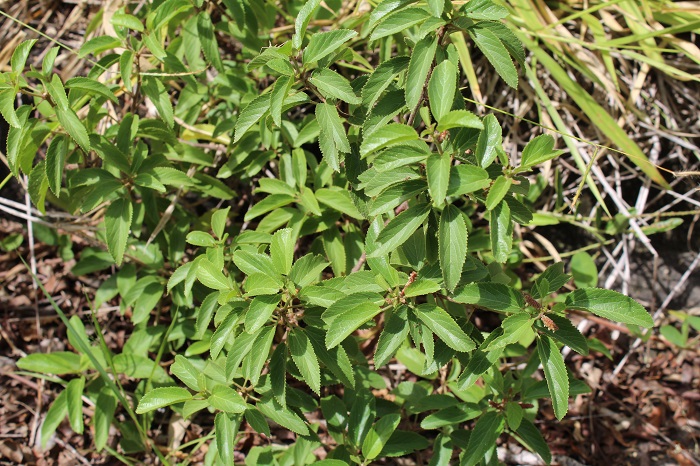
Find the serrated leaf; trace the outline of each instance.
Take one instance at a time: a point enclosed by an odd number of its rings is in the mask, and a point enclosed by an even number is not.
[[[398,33],[426,20],[432,15],[422,8],[408,8],[396,12],[388,16],[375,28],[370,37],[371,42],[390,35]]]
[[[353,202],[348,190],[343,190],[337,187],[333,188],[320,188],[315,192],[315,196],[318,202],[335,210],[353,218],[360,220],[365,219]]]
[[[85,152],[89,152],[90,148],[90,140],[86,128],[72,109],[67,107],[65,108],[55,107],[56,114],[59,121],[63,127],[71,137]]]
[[[323,318],[327,323],[330,319],[328,330],[326,336],[326,348],[331,349],[338,345],[363,324],[377,315],[381,310],[379,306],[376,302],[364,301],[339,314],[333,315],[334,308],[332,306],[324,313]],[[327,316],[332,315],[332,319]]]
[[[47,180],[51,191],[59,198],[63,174],[63,171],[68,151],[68,140],[63,136],[58,134],[51,142],[47,150],[46,157],[46,163],[45,167]]]
[[[431,209],[430,205],[426,203],[416,205],[399,214],[389,222],[379,234],[375,241],[375,250],[367,254],[367,258],[381,257],[393,251],[403,244],[426,219]]]
[[[392,146],[397,145],[403,142],[418,140],[419,136],[414,128],[405,124],[395,123],[381,127],[364,137],[360,150],[361,155],[363,158],[375,151]]]
[[[279,275],[276,270],[272,259],[267,255],[259,253],[253,253],[242,250],[236,250],[233,256],[234,264],[243,272],[248,275],[258,273],[272,277],[278,277]]]
[[[259,96],[249,103],[241,112],[236,120],[235,129],[234,143],[238,142],[241,138],[251,127],[257,123],[270,108],[270,96],[265,94]]]
[[[293,262],[295,241],[292,229],[288,228],[284,228],[274,233],[270,246],[270,255],[275,268],[278,273],[282,275],[286,275],[290,272]]]
[[[562,154],[565,151],[559,150],[554,150],[554,140],[550,135],[542,134],[529,141],[523,150],[521,160],[520,168],[529,168],[554,158]]]
[[[473,113],[466,110],[452,110],[445,113],[440,117],[436,117],[438,121],[437,130],[441,132],[454,128],[459,127],[478,129],[483,129],[484,125],[481,119]]]
[[[197,30],[199,39],[201,43],[203,53],[206,58],[219,72],[223,72],[223,64],[221,60],[219,49],[211,18],[207,11],[200,11],[197,17]]]
[[[568,409],[569,385],[569,381],[563,357],[559,351],[554,341],[549,336],[544,336],[537,339],[537,348],[540,359],[551,398],[555,416],[560,420],[565,416]]]
[[[375,458],[379,455],[391,436],[398,426],[402,416],[398,413],[391,413],[381,417],[370,430],[364,440],[362,446],[362,454],[366,460],[371,460]]]
[[[11,57],[11,68],[14,73],[21,73],[24,69],[26,61],[29,56],[31,49],[37,41],[37,39],[22,41],[14,50]]]
[[[281,126],[282,107],[285,100],[293,83],[291,77],[287,76],[280,76],[275,83],[272,91],[270,94],[270,114],[275,124],[279,127]]]
[[[105,213],[106,240],[109,251],[118,266],[121,265],[126,248],[129,233],[133,214],[133,207],[130,201],[126,199],[121,198],[112,202]]]
[[[506,202],[502,201],[491,211],[490,226],[490,236],[492,252],[495,261],[501,263],[505,263],[512,248],[513,232],[513,228],[509,206]]]
[[[147,392],[140,400],[136,409],[136,414],[142,414],[174,404],[183,402],[192,399],[192,395],[187,389],[180,387],[161,387],[159,388],[155,388]]]
[[[369,113],[383,91],[387,89],[397,75],[407,68],[410,58],[405,56],[398,56],[384,62],[379,65],[369,77],[362,90],[362,104],[367,107]]]
[[[482,27],[477,23],[474,27],[468,29],[470,37],[488,60],[503,80],[511,87],[516,89],[518,84],[518,73],[511,59],[510,54],[497,35],[493,33],[490,29]]]
[[[320,366],[314,350],[305,332],[301,329],[295,329],[288,335],[288,346],[293,360],[304,380],[307,384],[316,394],[320,394]]]
[[[604,318],[631,325],[638,325],[647,328],[651,328],[654,324],[653,320],[645,308],[629,297],[615,291],[596,288],[587,288],[574,291],[566,296],[565,306],[569,309],[584,310]]]
[[[465,164],[451,166],[450,178],[447,193],[448,196],[454,196],[474,192],[487,187],[491,182],[487,171],[480,167]]]
[[[538,454],[547,465],[550,465],[552,459],[549,447],[546,441],[539,430],[531,421],[526,418],[523,418],[516,432],[519,441],[529,449]]]
[[[525,303],[521,293],[512,288],[502,284],[496,283],[472,283],[457,289],[452,298],[455,302],[467,304],[473,304],[485,309],[493,310],[510,313],[521,312],[525,306]]]
[[[429,35],[419,41],[415,46],[409,63],[405,89],[405,99],[408,108],[412,111],[417,107],[420,102],[424,87],[434,59],[437,47],[437,39]]]
[[[430,108],[434,118],[439,122],[450,110],[452,106],[456,89],[458,69],[449,60],[445,60],[434,68],[429,81],[428,92]],[[444,5],[444,0],[438,0],[438,2]]]
[[[492,183],[486,198],[485,207],[489,210],[493,210],[504,198],[508,192],[512,184],[512,179],[501,175]]]
[[[304,51],[303,56],[303,60],[304,66],[320,60],[333,52],[337,52],[341,45],[357,35],[356,31],[344,29],[335,30],[316,33],[312,35],[307,46]]]
[[[568,318],[550,313],[545,315],[555,323],[556,327],[553,331],[543,324],[538,331],[549,336],[554,339],[569,347],[580,354],[586,356],[589,352],[587,340],[576,327],[571,322]]]
[[[194,391],[199,391],[199,384],[198,380],[201,372],[187,358],[180,354],[175,356],[174,362],[170,367],[170,372],[182,381],[189,388]]]
[[[295,21],[295,32],[292,38],[292,47],[296,50],[300,50],[302,43],[308,24],[316,10],[320,4],[320,0],[308,0],[301,9],[300,9]]]
[[[284,407],[286,407],[286,376],[287,372],[286,365],[287,358],[286,351],[286,345],[284,342],[277,345],[270,358],[269,369],[270,367],[270,378],[272,393],[277,401]]]
[[[361,100],[354,92],[348,80],[336,72],[325,68],[321,68],[313,72],[309,80],[326,98],[333,98],[341,100],[351,104],[360,104]]]
[[[571,279],[571,276],[564,272],[564,262],[558,262],[551,265],[541,274],[535,279],[532,294],[533,298],[540,299],[546,295],[541,294],[539,290],[541,289],[540,282],[545,281],[547,282],[547,294],[552,293],[557,291]]]
[[[267,196],[259,202],[252,206],[246,213],[244,217],[244,221],[249,221],[271,211],[278,209],[294,202],[295,197],[287,194],[273,194],[268,196]]]
[[[242,396],[235,390],[231,387],[223,385],[216,385],[211,391],[211,395],[207,398],[209,405],[218,410],[228,413],[236,414],[244,412],[246,408],[246,403]]]
[[[283,407],[272,398],[267,398],[257,403],[256,407],[266,416],[282,426],[300,435],[306,435],[310,432],[307,423],[303,420],[299,414],[287,408]]]
[[[231,288],[229,281],[220,268],[215,265],[208,259],[204,258],[199,263],[196,272],[197,279],[204,285],[215,290],[226,290]]]
[[[15,101],[17,94],[16,89],[12,88],[0,89],[0,113],[11,127],[19,129],[22,125],[14,109]]]
[[[489,410],[478,419],[471,433],[467,447],[464,451],[460,464],[462,466],[474,466],[482,460],[488,451],[495,447],[498,438],[503,430],[505,424],[505,420],[501,414]]]
[[[418,318],[448,346],[458,352],[469,352],[476,348],[476,346],[469,336],[464,332],[450,315],[443,309],[438,306],[431,304],[421,304],[414,309],[414,312]]]
[[[483,129],[479,135],[475,152],[476,159],[482,168],[487,168],[497,158],[497,148],[502,145],[502,129],[496,118],[492,113],[483,118]]]
[[[70,89],[76,89],[92,95],[104,97],[117,104],[118,100],[114,93],[105,85],[95,80],[83,77],[74,77],[65,82],[65,88]]]
[[[434,154],[428,157],[426,163],[426,175],[428,183],[428,187],[432,202],[435,207],[440,208],[444,203],[449,183],[452,160],[451,154],[446,153],[442,154]]]
[[[152,77],[147,77],[143,80],[142,89],[143,93],[150,99],[161,117],[168,127],[172,129],[174,125],[174,113],[170,97],[165,87],[161,81]]]
[[[504,348],[510,344],[517,343],[525,336],[533,332],[532,327],[535,319],[528,313],[520,312],[507,317],[500,325],[503,330],[503,334],[494,339],[487,345],[483,345],[480,349],[491,351]]]
[[[245,329],[247,333],[254,333],[261,328],[267,323],[274,312],[277,308],[281,298],[280,294],[273,294],[275,295],[256,296],[251,302],[245,318]]]
[[[378,340],[374,357],[374,364],[375,368],[381,367],[389,361],[394,355],[398,349],[405,340],[408,334],[409,326],[407,315],[407,306],[401,306],[395,309],[385,325],[380,335]]]
[[[302,288],[319,281],[319,276],[323,270],[329,265],[322,256],[311,254],[307,254],[295,262],[290,271],[289,278],[298,286]]]
[[[227,465],[234,464],[234,454],[236,442],[236,437],[240,425],[241,417],[238,415],[230,415],[224,412],[220,412],[216,414],[214,422],[215,428],[215,439],[218,455],[221,462]]]
[[[468,235],[466,224],[459,209],[453,205],[448,205],[441,214],[438,233],[438,243],[439,261],[445,287],[448,291],[452,292],[458,284],[461,277],[463,266],[466,259]]]

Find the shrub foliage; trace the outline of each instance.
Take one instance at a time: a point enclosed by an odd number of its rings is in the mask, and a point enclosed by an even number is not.
[[[513,226],[530,224],[533,197],[527,175],[538,165],[560,155],[549,135],[534,137],[519,155],[505,153],[501,126],[494,115],[475,115],[462,98],[462,69],[471,63],[464,40],[485,56],[507,85],[518,86],[517,64],[526,58],[521,45],[506,24],[507,11],[490,0],[472,0],[461,6],[444,0],[385,0],[376,5],[316,0],[275,3],[246,0],[163,0],[144,3],[138,12],[121,9],[109,15],[114,34],[93,36],[78,53],[93,65],[88,75],[63,81],[53,70],[59,47],[47,52],[40,69],[24,70],[34,41],[23,42],[12,55],[11,70],[0,77],[0,112],[10,125],[7,160],[14,176],[27,175],[30,197],[42,212],[48,204],[73,213],[95,213],[101,220],[97,245],[82,250],[74,275],[114,270],[96,292],[94,306],[116,299],[135,329],[119,354],[110,351],[98,334],[90,337],[77,316],[65,321],[73,351],[29,355],[18,362],[22,369],[58,375],[65,388],[49,408],[41,433],[44,443],[66,416],[76,433],[84,430],[83,399],[91,400],[95,414],[89,421],[96,448],[121,457],[150,449],[165,462],[173,461],[147,435],[154,420],[171,411],[185,418],[213,414],[213,433],[183,448],[197,449],[210,440],[207,464],[231,464],[241,426],[269,437],[280,427],[296,433],[296,442],[287,447],[256,447],[247,453],[254,464],[305,464],[317,461],[313,453],[323,443],[327,455],[319,464],[364,464],[425,449],[432,451],[431,464],[494,464],[496,441],[505,432],[550,463],[549,447],[533,423],[541,399],[549,397],[557,419],[566,415],[569,396],[589,390],[567,371],[560,346],[587,355],[590,345],[566,315],[583,311],[631,325],[650,327],[653,321],[642,306],[615,291],[571,286],[563,263],[557,263],[525,284],[512,270],[521,263]],[[476,327],[473,313],[493,317],[489,328]],[[120,430],[119,447],[108,441],[110,425]],[[18,92],[30,97],[17,109],[14,104]]]

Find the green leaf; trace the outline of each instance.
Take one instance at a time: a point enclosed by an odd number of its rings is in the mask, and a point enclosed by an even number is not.
[[[504,331],[501,335],[494,339],[487,345],[482,345],[481,349],[491,351],[505,348],[507,345],[516,343],[524,337],[533,333],[532,327],[535,319],[528,313],[522,312],[511,315],[502,321],[501,327]]]
[[[570,264],[570,269],[574,279],[574,282],[578,288],[592,288],[597,286],[598,282],[598,270],[595,262],[591,255],[584,251],[580,251],[572,256]]]
[[[482,168],[487,168],[497,158],[497,148],[502,147],[502,129],[496,118],[492,113],[483,118],[484,129],[480,132],[477,143],[475,154],[477,161]]]
[[[11,66],[12,72],[20,74],[23,71],[31,49],[37,41],[37,39],[22,41],[14,50],[11,57]]]
[[[569,381],[564,359],[554,341],[549,337],[545,336],[537,339],[537,348],[540,359],[551,398],[555,416],[560,420],[565,416],[568,409],[569,385]]]
[[[245,331],[251,334],[256,332],[266,324],[278,306],[281,298],[280,294],[273,294],[275,295],[256,296],[251,302],[245,318]]]
[[[267,421],[259,410],[247,408],[245,412],[245,417],[246,421],[255,431],[268,437],[271,437],[270,427],[267,422]]]
[[[440,208],[444,204],[450,177],[450,169],[452,162],[451,154],[445,153],[443,154],[435,154],[428,157],[426,165],[426,172],[429,192],[434,206]]]
[[[369,135],[364,137],[361,145],[360,152],[363,158],[370,154],[383,148],[396,145],[405,142],[418,140],[419,136],[414,128],[405,124],[395,123],[383,126],[374,131]]]
[[[272,393],[276,401],[286,408],[286,376],[287,372],[286,365],[287,358],[286,351],[286,344],[283,342],[276,346],[271,356],[269,366],[269,370]]]
[[[120,57],[119,64],[119,69],[122,80],[127,91],[131,92],[133,91],[132,76],[134,56],[133,52],[129,50],[125,50]]]
[[[49,439],[56,434],[56,431],[68,412],[67,401],[67,391],[63,390],[56,398],[47,412],[41,427],[41,444],[42,448],[45,448]]]
[[[315,192],[315,196],[318,202],[335,210],[358,220],[363,220],[364,218],[353,202],[348,191],[337,187],[331,188],[320,188]]]
[[[428,93],[431,112],[438,123],[450,110],[453,103],[456,90],[458,71],[456,67],[449,60],[445,60],[435,67],[430,78],[428,88]],[[444,5],[444,0],[438,0],[438,2]]]
[[[412,431],[396,430],[386,444],[379,456],[382,457],[396,457],[405,456],[416,450],[423,450],[429,446],[429,441],[422,435]]]
[[[347,79],[334,71],[324,68],[314,70],[309,80],[326,98],[335,98],[353,104],[361,104],[361,99],[355,93]]]
[[[237,415],[231,415],[224,412],[220,412],[216,414],[214,422],[215,428],[215,439],[218,455],[223,464],[234,464],[234,454],[236,443],[236,437],[240,425],[241,417]]]
[[[362,454],[366,460],[372,460],[379,456],[379,455],[398,425],[401,420],[401,415],[397,413],[391,413],[380,418],[374,426],[370,430],[364,440],[362,446]]]
[[[380,335],[378,340],[374,357],[374,362],[375,368],[381,367],[391,359],[407,337],[409,329],[409,325],[407,315],[408,308],[404,305],[394,310],[384,327]]]
[[[313,348],[305,332],[301,329],[295,329],[289,333],[288,340],[288,344],[292,358],[304,380],[307,384],[317,395],[320,394],[320,368],[319,363]]]
[[[123,45],[120,40],[114,37],[106,36],[98,36],[87,41],[80,49],[78,54],[78,58],[83,58],[91,53],[96,56],[105,51],[121,47]]]
[[[527,169],[561,155],[565,151],[559,150],[554,150],[554,139],[549,135],[542,134],[536,137],[528,142],[522,153],[520,169]]]
[[[287,97],[293,83],[291,77],[287,76],[280,76],[275,83],[272,91],[270,94],[270,114],[275,124],[280,128],[282,124],[281,118],[282,116],[282,110],[284,101]]]
[[[444,427],[459,424],[475,418],[482,414],[481,410],[478,406],[471,403],[462,403],[455,406],[449,406],[429,415],[422,420],[420,424],[421,428],[426,429],[440,429]]]
[[[531,421],[524,417],[516,430],[516,434],[519,441],[529,449],[538,454],[547,465],[550,465],[552,459],[549,447],[546,441],[539,430]]]
[[[333,272],[337,278],[346,274],[346,266],[347,260],[345,246],[339,230],[337,227],[333,227],[323,232],[322,237],[322,244],[327,256],[330,261]]]
[[[244,217],[244,221],[249,221],[259,216],[274,210],[278,209],[294,202],[295,197],[287,194],[274,194],[267,196],[248,210]]]
[[[341,45],[357,35],[357,32],[353,30],[340,29],[336,30],[315,33],[311,37],[308,44],[303,53],[303,62],[305,66],[318,61],[330,54],[338,51]]]
[[[511,87],[516,89],[518,84],[518,74],[508,51],[496,34],[489,29],[481,26],[477,23],[474,27],[468,29],[470,37],[488,60],[503,80]]]
[[[200,11],[197,17],[197,26],[198,36],[201,43],[203,53],[207,60],[220,72],[224,72],[223,64],[219,52],[219,48],[215,34],[211,18],[207,11]]]
[[[243,360],[251,351],[255,340],[259,336],[262,331],[260,328],[257,332],[253,333],[242,332],[236,336],[233,344],[229,350],[226,359],[225,367],[226,381],[230,383],[238,374],[238,370]]]
[[[263,368],[268,359],[275,334],[275,325],[270,325],[263,328],[256,338],[248,355],[243,361],[243,374],[246,380],[249,380],[252,386],[257,385],[262,373]]]
[[[337,153],[339,151],[345,153],[350,152],[350,146],[345,129],[335,106],[327,103],[321,103],[316,105],[316,118],[319,123],[320,129],[320,134],[324,139],[319,139],[320,146],[327,164],[335,171],[340,171],[340,165]]]
[[[31,200],[37,207],[40,212],[45,213],[45,200],[47,192],[49,188],[45,167],[45,161],[40,161],[34,168],[29,175],[28,184],[27,189]]]
[[[426,20],[431,15],[427,11],[421,8],[409,8],[395,12],[387,17],[375,28],[370,37],[371,42],[384,37],[398,33]]]
[[[521,312],[525,306],[525,303],[521,293],[512,288],[502,284],[494,283],[471,283],[461,288],[457,289],[452,298],[455,302],[467,304],[474,304],[481,308],[510,313]]]
[[[82,434],[84,426],[83,419],[83,406],[82,397],[85,384],[85,377],[80,377],[70,381],[65,388],[69,422],[72,430],[78,434]]]
[[[221,267],[218,267],[205,257],[199,263],[196,272],[197,279],[204,285],[215,290],[226,290],[231,288],[231,285],[228,279],[221,270]]]
[[[60,123],[77,144],[86,152],[90,152],[90,142],[87,130],[74,111],[70,108],[55,107],[57,117]]]
[[[488,411],[478,419],[471,433],[467,447],[464,451],[460,464],[462,466],[474,466],[484,459],[485,455],[496,446],[496,442],[498,438],[503,430],[505,423],[504,417],[499,413]]]
[[[450,315],[443,309],[433,304],[421,304],[413,310],[417,317],[448,346],[458,352],[469,352],[476,348],[476,346],[469,336],[465,333]]]
[[[310,254],[307,254],[295,262],[290,271],[289,278],[299,287],[307,286],[319,281],[319,276],[324,269],[329,265],[322,256]]]
[[[111,20],[112,25],[116,27],[126,28],[134,30],[139,32],[143,32],[144,30],[143,24],[141,22],[138,18],[132,15],[118,11],[112,15]]]
[[[492,253],[496,262],[505,263],[512,249],[513,229],[509,205],[504,201],[502,201],[491,211],[490,228],[490,234]]]
[[[496,21],[508,16],[508,10],[501,6],[496,4],[491,0],[472,0],[465,5],[462,11],[470,18],[480,20],[487,20]]]
[[[243,272],[248,275],[258,273],[273,277],[279,277],[271,257],[264,254],[250,252],[242,250],[236,250],[233,256],[234,264]]]
[[[120,198],[111,203],[105,213],[105,222],[107,246],[111,255],[114,259],[117,265],[121,265],[125,251],[133,214],[133,207],[131,203],[128,199]]]
[[[589,354],[589,349],[587,340],[573,324],[565,317],[551,313],[547,313],[546,316],[553,321],[556,326],[555,330],[551,330],[542,324],[538,329],[538,331],[551,337],[574,350],[580,354],[585,356]]]
[[[270,96],[266,94],[262,94],[249,103],[240,113],[237,120],[236,119],[235,130],[234,143],[238,142],[241,138],[251,127],[257,123],[270,108]]]
[[[405,92],[405,98],[407,106],[411,111],[415,110],[420,102],[424,87],[434,59],[437,47],[437,39],[429,35],[419,41],[414,48],[413,52],[410,59],[406,81]],[[427,14],[423,9],[422,11]]]
[[[142,414],[174,404],[181,403],[186,401],[192,399],[192,395],[187,389],[180,387],[163,387],[159,388],[155,388],[147,392],[140,400],[136,409],[136,414]]]
[[[212,407],[223,412],[235,414],[244,412],[246,408],[246,403],[242,396],[237,391],[230,387],[225,385],[216,385],[211,391],[211,393],[207,400]]]
[[[270,255],[274,266],[277,272],[282,275],[286,275],[290,272],[293,262],[295,242],[292,229],[287,228],[276,231],[270,244]]]
[[[374,105],[381,95],[391,84],[399,73],[407,68],[409,61],[409,57],[403,56],[398,56],[383,62],[378,66],[370,76],[362,89],[362,104],[367,107],[369,113]]]
[[[485,207],[489,210],[493,210],[504,198],[508,192],[512,184],[512,179],[501,175],[492,183],[486,198]]]
[[[187,234],[186,239],[187,243],[195,246],[208,247],[214,247],[216,244],[216,240],[208,233],[201,231],[192,231]]]
[[[361,301],[353,306],[349,306],[341,312],[337,311],[345,301],[341,299],[323,313],[323,318],[329,325],[326,337],[326,348],[332,349],[343,341],[351,334],[367,321],[375,317],[381,310],[379,306],[376,302],[366,301]]]
[[[75,89],[86,92],[91,95],[100,96],[104,97],[117,104],[118,100],[114,93],[105,85],[95,80],[83,77],[74,77],[65,82],[65,87],[68,89]]]
[[[308,426],[301,416],[289,409],[283,407],[272,398],[265,398],[255,405],[263,414],[275,422],[288,429],[300,435],[306,435],[310,432]]]
[[[0,113],[10,126],[17,129],[21,128],[22,124],[15,111],[14,107],[17,94],[16,89],[12,88],[0,89]]]
[[[300,9],[295,21],[295,32],[292,38],[292,47],[296,50],[301,49],[302,42],[308,25],[320,3],[321,0],[308,0],[301,9]]]
[[[375,249],[371,253],[367,254],[368,258],[380,257],[393,251],[403,244],[426,219],[431,209],[428,203],[416,205],[399,214],[389,222],[379,234],[375,241]]]
[[[180,354],[176,354],[174,362],[170,367],[170,372],[181,380],[189,388],[194,391],[199,391],[199,380],[200,370],[185,357]]]
[[[109,435],[109,430],[113,420],[117,405],[117,400],[107,387],[103,387],[100,391],[95,404],[95,411],[92,423],[94,430],[94,439],[96,452],[102,451],[106,445]]]
[[[588,311],[601,317],[627,324],[634,325],[638,325],[647,328],[651,328],[654,324],[653,320],[645,308],[632,299],[620,293],[610,290],[595,288],[586,288],[573,291],[573,292],[567,295],[565,303],[567,309],[572,309]]]
[[[453,205],[448,205],[441,214],[438,233],[438,241],[439,261],[445,287],[448,291],[452,292],[458,284],[461,277],[463,266],[466,259],[468,236],[466,225],[461,213],[459,209]]]
[[[443,114],[438,120],[437,130],[441,132],[454,128],[459,127],[478,129],[483,129],[484,125],[481,119],[473,113],[466,110],[452,110]]]
[[[433,16],[437,18],[441,17],[443,13],[445,5],[445,0],[428,0],[428,6]]]
[[[460,164],[451,167],[450,178],[447,193],[450,196],[457,196],[463,194],[470,193],[488,187],[491,182],[487,171],[480,167],[467,164]]]
[[[229,212],[230,212],[230,207],[226,207],[228,208],[218,210],[212,214],[211,221],[212,230],[218,238],[223,238],[225,228]]]
[[[169,94],[161,81],[152,77],[146,77],[143,81],[142,90],[145,95],[149,98],[155,107],[158,113],[169,128],[173,128],[174,124],[174,116],[173,109]]]

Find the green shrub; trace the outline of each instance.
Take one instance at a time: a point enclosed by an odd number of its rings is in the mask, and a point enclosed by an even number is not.
[[[569,396],[589,391],[567,371],[559,346],[587,355],[589,344],[567,317],[568,310],[584,311],[634,326],[652,326],[647,311],[625,295],[596,288],[562,289],[571,279],[558,262],[524,285],[513,270],[521,261],[513,226],[532,222],[529,171],[560,154],[549,135],[536,136],[519,155],[504,152],[501,127],[493,115],[478,116],[467,109],[460,88],[467,50],[452,43],[452,38],[464,36],[482,52],[508,86],[517,86],[516,63],[525,59],[521,44],[502,21],[508,11],[488,0],[472,0],[462,7],[440,0],[426,2],[385,0],[372,9],[365,1],[349,12],[340,0],[273,3],[230,0],[218,4],[181,0],[147,2],[136,16],[121,9],[110,18],[116,35],[92,37],[78,54],[96,58],[88,75],[63,82],[53,70],[58,47],[46,54],[41,70],[24,71],[33,41],[20,44],[12,58],[12,70],[0,78],[0,112],[10,124],[7,159],[14,175],[28,174],[31,199],[41,211],[47,202],[72,213],[101,213],[100,239],[107,247],[84,248],[72,273],[79,275],[117,268],[95,293],[95,307],[116,298],[135,328],[119,355],[109,351],[99,334],[91,340],[79,318],[64,319],[74,352],[28,355],[18,363],[25,370],[60,375],[66,387],[50,407],[41,432],[44,443],[67,415],[74,431],[83,432],[83,396],[95,403],[91,424],[96,448],[120,456],[149,450],[170,462],[147,435],[158,409],[166,407],[186,418],[214,412],[214,434],[181,448],[195,450],[211,439],[206,464],[231,464],[241,424],[271,437],[270,421],[297,434],[293,445],[257,447],[248,452],[250,464],[308,464],[323,441],[328,456],[320,464],[362,463],[432,449],[432,464],[447,464],[458,454],[462,465],[494,464],[496,439],[505,432],[550,463],[550,449],[533,423],[542,398],[550,398],[557,419],[565,417]],[[390,397],[382,397],[387,363],[395,359],[402,368]],[[472,313],[495,314],[500,325],[477,329]],[[121,432],[119,452],[106,444],[111,424]],[[33,98],[31,103],[14,109],[17,91]],[[590,270],[581,270],[576,283],[590,283]],[[46,146],[46,158],[34,159],[39,148]]]

